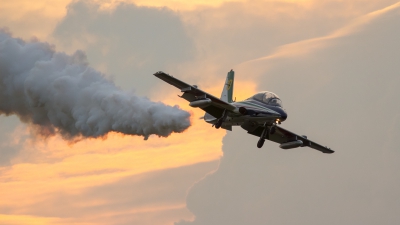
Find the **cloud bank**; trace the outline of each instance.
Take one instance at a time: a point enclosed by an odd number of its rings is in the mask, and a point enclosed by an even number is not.
[[[400,65],[397,61],[400,57],[399,27],[400,3],[391,6],[359,18],[356,26],[345,27],[332,35],[325,37],[297,43],[278,49],[276,53],[241,65],[236,70],[236,75],[244,74],[260,82],[259,88],[274,91],[281,97],[290,117],[282,126],[301,134],[306,134],[311,139],[331,147],[336,150],[335,154],[327,156],[308,148],[303,148],[286,151],[280,150],[275,143],[267,143],[261,151],[255,147],[257,139],[239,128],[228,134],[223,141],[224,155],[218,170],[195,185],[188,194],[187,203],[188,209],[195,214],[196,220],[188,222],[182,221],[177,224],[205,225],[211,224],[228,225],[251,224],[278,224],[282,225],[301,224],[363,224],[367,225],[382,224],[397,224],[400,220],[398,213],[400,206],[398,200],[400,183],[398,177],[400,154],[400,146],[396,138],[400,133],[400,106],[398,102],[400,78],[399,77]]]
[[[180,109],[176,106],[172,107],[159,102],[153,102],[148,99],[124,92],[113,83],[105,78],[103,74],[88,66],[85,55],[82,51],[78,51],[71,55],[54,51],[54,46],[37,41],[26,42],[18,38],[14,38],[5,31],[0,31],[0,114],[11,115],[17,115],[23,122],[35,125],[38,134],[45,135],[61,134],[65,139],[72,139],[78,137],[98,137],[103,136],[112,131],[132,135],[140,135],[146,138],[152,134],[165,137],[174,132],[182,132],[190,126],[189,113]]]
[[[196,50],[192,39],[186,33],[185,27],[178,13],[167,8],[143,7],[127,3],[114,3],[112,9],[103,9],[101,3],[87,0],[73,1],[67,8],[67,13],[54,30],[53,35],[57,42],[57,46],[61,46],[65,49],[84,49],[92,65],[115,77],[115,82],[124,89],[130,89],[134,88],[136,92],[145,95],[151,94],[150,90],[155,86],[154,78],[148,75],[160,70],[167,71],[172,74],[177,74],[175,68],[187,61],[193,59]],[[140,82],[141,85],[134,85]]]

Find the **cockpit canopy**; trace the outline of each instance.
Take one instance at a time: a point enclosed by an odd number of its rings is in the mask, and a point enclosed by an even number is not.
[[[266,92],[261,92],[256,94],[248,99],[248,100],[253,99],[264,103],[269,105],[274,106],[282,107],[282,102],[277,95],[271,92],[265,91]]]

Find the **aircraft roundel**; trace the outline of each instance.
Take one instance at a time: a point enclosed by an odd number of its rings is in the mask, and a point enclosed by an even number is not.
[[[233,80],[231,79],[229,80],[228,81],[227,86],[228,84],[227,89],[228,91],[232,86]]]

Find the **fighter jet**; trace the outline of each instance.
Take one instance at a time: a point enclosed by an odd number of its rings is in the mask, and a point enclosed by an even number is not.
[[[155,73],[154,75],[164,81],[180,89],[183,94],[179,96],[190,102],[189,104],[191,107],[200,108],[206,112],[203,118],[206,122],[211,124],[217,129],[221,128],[232,131],[232,126],[240,126],[248,132],[248,133],[259,137],[256,147],[261,148],[266,139],[280,144],[279,148],[286,149],[291,149],[301,147],[309,147],[324,153],[333,153],[334,151],[327,147],[325,147],[310,140],[305,135],[298,135],[279,126],[284,121],[287,119],[287,113],[282,107],[282,102],[278,96],[271,92],[265,91],[258,93],[243,101],[234,102],[232,98],[233,94],[234,76],[234,72],[232,69],[227,75],[223,90],[220,99],[198,88],[197,85],[190,85],[172,76],[161,71]]]

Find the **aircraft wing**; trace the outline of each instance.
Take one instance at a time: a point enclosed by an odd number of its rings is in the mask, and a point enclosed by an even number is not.
[[[327,147],[325,147],[308,139],[304,136],[298,135],[281,127],[275,125],[276,129],[274,134],[269,134],[269,138],[268,136],[267,139],[280,144],[288,142],[297,140],[301,140],[303,143],[303,147],[309,147],[322,152],[324,153],[328,153],[329,154],[334,153],[334,151]],[[248,130],[248,133],[252,134],[256,136],[260,137],[264,128],[263,126],[258,126],[256,129],[252,130]]]
[[[216,118],[222,117],[224,110],[232,111],[233,112],[237,107],[216,97],[210,94],[199,89],[194,85],[190,85],[172,76],[161,71],[157,72],[154,75],[164,81],[180,89],[183,93],[180,97],[185,99],[190,102],[192,102],[200,99],[204,99],[208,98],[212,101],[211,105],[201,108],[202,109],[211,115]]]

